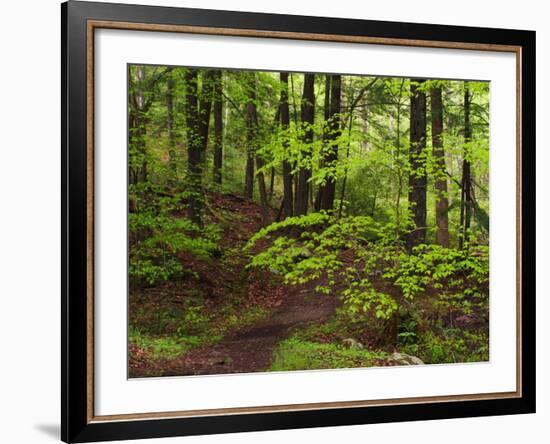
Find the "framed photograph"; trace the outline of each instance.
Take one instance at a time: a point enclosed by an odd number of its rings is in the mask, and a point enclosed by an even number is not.
[[[62,440],[82,442],[525,413],[535,412],[535,32],[525,31],[69,1],[62,5]]]

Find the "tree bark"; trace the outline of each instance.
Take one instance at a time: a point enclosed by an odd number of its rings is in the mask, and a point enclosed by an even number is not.
[[[186,84],[186,117],[188,153],[188,180],[189,184],[188,215],[189,219],[198,226],[202,226],[202,202],[203,198],[202,181],[203,159],[207,144],[212,98],[213,75],[212,71],[206,71],[203,75],[203,82],[200,103],[198,95],[198,69],[188,69],[185,76]]]
[[[254,185],[254,174],[255,170],[254,159],[254,149],[251,131],[249,109],[251,90],[252,87],[250,78],[254,76],[251,72],[243,74],[247,77],[245,86],[247,90],[248,99],[246,116],[247,122],[247,149],[246,154],[245,177],[244,196],[249,199],[253,199]]]
[[[426,203],[427,181],[425,166],[426,130],[426,95],[420,88],[425,81],[424,79],[411,79],[410,118],[410,137],[409,160],[410,165],[409,180],[409,208],[412,214],[412,225],[408,240],[409,247],[424,243],[426,239]]]
[[[223,79],[221,70],[217,70],[214,74],[213,97],[214,140],[213,171],[213,182],[218,185],[222,184],[223,152],[223,105],[222,90],[223,86],[222,83]]]
[[[325,150],[327,144],[329,129],[330,110],[331,80],[331,75],[327,74],[325,77],[324,109],[324,116],[323,139],[323,147]],[[325,185],[321,184],[318,189],[314,204],[315,211],[320,211],[321,207],[322,197],[323,199],[324,186]],[[323,168],[325,163],[322,155],[318,167]]]
[[[404,79],[401,79],[399,91],[396,106],[397,104],[396,121],[396,149],[395,158],[397,166],[397,174],[398,178],[397,193],[395,205],[396,223],[396,233],[400,233],[401,229],[401,196],[403,184],[403,171],[401,159],[401,102],[404,83]]]
[[[286,72],[281,72],[280,75],[281,90],[280,101],[280,110],[281,128],[283,132],[283,147],[286,153],[289,147],[288,135],[287,133],[290,122],[290,118],[288,96],[288,80],[289,74]],[[291,217],[294,215],[293,194],[293,186],[292,165],[287,160],[283,160],[282,168],[283,170],[283,208],[285,217]]]
[[[270,179],[269,192],[268,200],[271,204],[273,198],[274,190],[275,176],[276,172],[274,167],[271,167],[270,175]]]
[[[135,66],[135,76],[130,75],[130,95],[129,100],[130,104],[129,121],[130,130],[129,135],[129,141],[133,148],[142,159],[141,164],[131,166],[130,183],[135,184],[147,180],[147,167],[145,141],[146,134],[147,112],[149,107],[146,102],[144,97],[145,81],[145,73],[142,66]]]
[[[469,242],[469,233],[471,222],[473,204],[472,195],[472,188],[471,165],[469,160],[470,150],[470,145],[472,138],[472,128],[470,118],[471,100],[468,82],[465,83],[464,98],[464,149],[462,170],[460,218],[461,232],[459,236],[459,247],[462,248]]]
[[[254,177],[254,158],[253,153],[247,152],[246,162],[245,169],[245,181],[244,196],[249,199],[253,199]]]
[[[324,166],[334,169],[338,158],[338,148],[337,139],[339,138],[341,130],[340,120],[341,96],[341,75],[331,75],[331,81],[330,104],[329,113],[327,143],[327,151],[324,160]],[[336,187],[336,179],[332,172],[326,180],[321,193],[321,198],[320,209],[329,212],[333,212]]]
[[[430,92],[431,98],[431,121],[432,143],[433,154],[435,163],[435,178],[434,185],[436,197],[436,205],[435,209],[437,230],[436,231],[436,243],[447,248],[449,247],[448,212],[447,181],[445,157],[445,152],[443,144],[443,114],[442,91],[441,86],[432,87]]]
[[[302,141],[305,146],[302,153],[302,164],[299,168],[298,173],[298,179],[295,200],[295,215],[306,215],[308,210],[309,186],[309,180],[311,177],[311,167],[308,165],[311,154],[311,150],[310,146],[313,141],[314,105],[314,74],[304,74],[304,86],[302,98],[301,109],[302,135]]]
[[[176,178],[177,171],[176,154],[176,146],[174,124],[174,90],[173,69],[170,67],[167,76],[167,91],[166,95],[167,109],[167,128],[169,144],[168,146],[169,164],[172,174],[172,179]]]
[[[264,175],[262,171],[258,171],[257,174],[258,185],[262,215],[262,219],[263,225],[267,225],[270,223],[269,206],[266,187],[265,183],[265,179]],[[256,165],[258,170],[262,169],[264,165],[264,161],[260,156],[256,156]]]
[[[262,212],[262,218],[264,225],[269,224],[269,212],[267,192],[264,175],[262,169],[264,165],[263,159],[257,154],[258,134],[258,123],[256,101],[256,77],[254,73],[247,73],[248,78],[247,87],[248,98],[246,119],[247,129],[247,150],[249,158],[255,159],[257,171],[256,175],[258,182],[258,187]]]

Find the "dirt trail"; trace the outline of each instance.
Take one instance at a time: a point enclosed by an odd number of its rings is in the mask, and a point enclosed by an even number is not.
[[[183,288],[199,287],[208,300],[220,303],[233,293],[245,293],[243,300],[248,306],[255,305],[269,310],[269,316],[263,320],[229,333],[217,344],[200,346],[174,358],[156,361],[148,358],[146,352],[136,348],[132,353],[130,367],[132,377],[198,375],[257,372],[269,369],[277,343],[290,336],[295,328],[316,322],[324,322],[333,315],[338,304],[338,298],[316,294],[311,283],[309,288],[277,285],[271,285],[261,273],[256,273],[254,277],[242,273],[248,259],[238,251],[263,225],[259,206],[254,202],[234,194],[215,194],[210,197],[207,212],[213,221],[222,220],[224,225],[228,225],[219,244],[225,250],[232,249],[233,261],[229,264],[215,266],[217,262],[196,260],[190,254],[182,253],[178,257],[186,269],[193,269],[201,278],[189,277]],[[165,285],[159,288],[156,301],[168,308],[177,307],[187,296],[186,291],[182,291],[180,286]],[[277,210],[273,210],[271,216],[275,220]],[[144,309],[138,305],[135,309]],[[149,297],[148,302],[155,301]]]
[[[206,346],[195,349],[183,356],[170,361],[164,367],[166,376],[241,373],[264,371],[270,367],[274,349],[279,342],[289,336],[296,327],[304,326],[310,323],[324,321],[334,314],[337,303],[337,298],[318,295],[307,289],[297,289],[287,295],[279,307],[273,311],[268,318],[256,324],[237,331],[223,339],[220,343],[212,346]]]

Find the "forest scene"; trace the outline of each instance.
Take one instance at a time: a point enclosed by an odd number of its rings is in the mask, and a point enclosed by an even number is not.
[[[129,284],[128,371],[129,378],[482,362],[489,360],[489,82],[320,73],[274,72],[145,65],[128,65],[128,280]]]

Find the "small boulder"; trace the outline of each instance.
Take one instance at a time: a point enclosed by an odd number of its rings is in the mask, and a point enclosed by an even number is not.
[[[390,360],[394,362],[398,365],[424,365],[424,362],[419,358],[415,356],[403,353],[395,352],[390,356]]]
[[[364,349],[364,345],[358,341],[352,338],[347,338],[343,340],[342,343],[346,348],[353,349]]]

